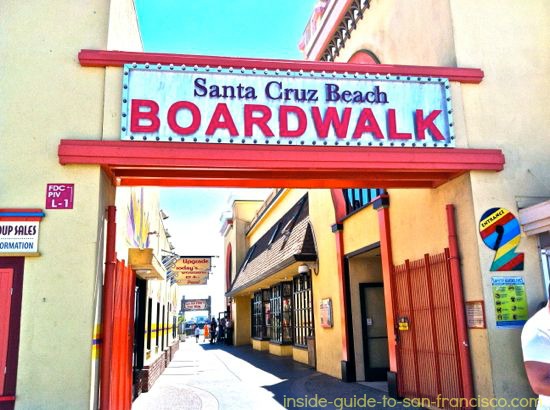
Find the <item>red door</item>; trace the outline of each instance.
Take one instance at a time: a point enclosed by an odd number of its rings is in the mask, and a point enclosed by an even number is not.
[[[454,310],[449,250],[445,249],[444,253],[436,255],[425,255],[424,259],[406,262],[402,265],[394,266],[392,276],[395,293],[396,323],[402,322],[403,328],[399,324],[397,349],[398,357],[398,389],[400,397],[417,398],[429,398],[434,402],[438,402],[439,398],[464,398],[464,388],[461,382],[461,365],[459,355],[456,314]]]
[[[13,269],[0,268],[0,396],[4,396],[4,389],[7,363],[8,343],[9,339],[10,317],[12,296],[13,276]]]

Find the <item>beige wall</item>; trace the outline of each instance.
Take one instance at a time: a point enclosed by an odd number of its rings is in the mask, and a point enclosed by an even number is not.
[[[103,226],[103,207],[106,202],[99,199],[101,193],[111,191],[105,184],[98,166],[63,167],[58,164],[57,147],[59,139],[72,137],[95,138],[101,134],[103,79],[101,70],[83,71],[75,60],[81,47],[104,48],[106,43],[107,11],[105,3],[84,5],[66,1],[47,3],[5,1],[0,14],[0,46],[3,62],[0,66],[0,86],[1,102],[0,134],[2,138],[2,162],[0,166],[1,208],[45,208],[45,186],[49,182],[75,183],[74,210],[48,210],[40,228],[39,248],[41,257],[25,259],[16,409],[57,408],[89,408],[91,392],[91,364],[95,293],[98,274],[102,271],[103,239],[98,233],[98,227]],[[64,377],[52,377],[60,373]]]
[[[337,268],[336,245],[335,234],[330,230],[335,221],[334,207],[329,190],[309,190],[309,206],[310,220],[312,224],[316,242],[319,266],[317,275],[312,275],[313,299],[315,330],[316,358],[317,370],[341,379],[342,340],[343,324],[341,320],[343,313],[340,307],[340,285]],[[332,298],[334,327],[330,328],[321,328],[319,311],[320,301],[324,298]]]
[[[8,0],[3,2],[0,17],[0,46],[3,62],[0,66],[0,108],[3,114],[0,118],[0,134],[2,138],[2,161],[0,165],[0,208],[45,208],[46,183],[75,183],[74,210],[48,210],[40,228],[39,250],[42,256],[25,259],[16,409],[89,408],[94,401],[93,384],[96,368],[92,364],[92,342],[96,309],[101,300],[98,293],[103,270],[105,205],[114,204],[114,189],[96,166],[62,166],[58,164],[57,149],[60,138],[101,139],[102,135],[104,110],[104,70],[99,68],[82,68],[77,61],[78,52],[84,48],[107,49],[109,18],[109,2],[98,1],[78,2],[60,0],[55,2],[21,2]]]
[[[497,174],[473,172],[471,178],[475,222],[488,209],[496,206],[506,208],[518,216],[518,207],[550,196],[550,187],[546,181],[548,174],[548,158],[550,154],[550,107],[547,102],[550,88],[550,51],[546,44],[550,34],[550,3],[544,0],[536,0],[521,5],[513,1],[481,1],[451,2],[455,37],[457,61],[460,66],[481,67],[486,75],[480,85],[462,85],[465,122],[467,129],[468,144],[473,147],[501,148],[506,158],[505,170]],[[476,235],[477,249],[485,298],[493,374],[494,393],[496,397],[524,397],[532,394],[523,371],[520,343],[520,329],[496,329],[490,279],[497,274],[488,272],[495,253],[482,243],[480,236]],[[530,313],[534,313],[537,305],[544,297],[542,277],[536,238],[523,236],[517,251],[525,253],[525,269],[519,272],[505,272],[497,276],[521,276],[525,278]]]
[[[519,338],[521,329],[496,329],[490,281],[493,275],[525,277],[530,313],[543,298],[542,274],[535,239],[523,236],[518,251],[525,253],[525,270],[518,272],[490,273],[489,268],[495,253],[484,245],[479,236],[477,225],[483,212],[492,207],[505,207],[517,216],[519,208],[550,196],[550,188],[546,181],[550,148],[550,106],[546,103],[550,84],[550,49],[545,46],[550,35],[550,3],[544,0],[535,0],[527,4],[508,1],[373,0],[365,14],[338,57],[338,61],[347,61],[357,50],[366,49],[375,53],[384,64],[403,64],[433,66],[452,66],[482,68],[485,76],[481,84],[451,83],[453,113],[457,147],[502,149],[506,159],[505,169],[501,172],[472,172],[433,190],[390,190],[391,203],[390,210],[394,263],[401,263],[406,259],[417,259],[427,252],[439,252],[447,245],[445,211],[445,204],[455,204],[465,300],[485,300],[488,330],[469,330],[475,389],[478,395],[511,398],[532,395],[523,371]]]
[[[344,224],[344,229],[343,233],[344,239],[344,254],[348,254],[364,247],[380,241],[380,237],[378,221],[378,213],[371,205],[345,219]]]
[[[232,311],[232,315],[234,322],[234,342],[236,346],[250,344],[251,332],[250,333],[251,325],[251,300],[249,294],[244,296],[238,296],[233,298]]]
[[[376,54],[382,64],[390,64],[448,66],[455,66],[454,42],[452,28],[452,19],[448,0],[371,0],[369,8],[355,30],[345,44],[345,48],[341,50],[337,61],[347,62],[356,51],[366,49]]]

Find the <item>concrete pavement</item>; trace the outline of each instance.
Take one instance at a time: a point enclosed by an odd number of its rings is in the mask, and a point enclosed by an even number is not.
[[[392,408],[399,409],[403,408],[400,403],[395,404],[384,392],[356,383],[346,383],[318,372],[289,358],[279,357],[263,352],[254,351],[250,346],[237,347],[225,346],[220,344],[196,343],[194,338],[188,338],[186,342],[180,342],[180,348],[173,360],[148,393],[142,393],[133,403],[132,410],[167,410],[172,409],[193,410],[198,409],[210,410],[277,409],[307,409]]]

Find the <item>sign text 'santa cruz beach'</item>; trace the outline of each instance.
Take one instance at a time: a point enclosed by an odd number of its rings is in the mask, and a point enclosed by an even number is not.
[[[439,78],[307,72],[196,67],[153,66],[133,64],[124,66],[123,101],[121,121],[121,140],[243,144],[361,146],[431,147],[455,147],[454,138],[449,80]]]

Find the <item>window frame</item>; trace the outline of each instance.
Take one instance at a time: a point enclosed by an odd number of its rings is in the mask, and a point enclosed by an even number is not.
[[[307,338],[315,335],[314,323],[313,300],[312,283],[311,274],[305,275],[298,275],[292,278],[292,333],[293,345],[300,348],[307,348]]]

